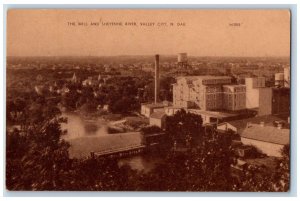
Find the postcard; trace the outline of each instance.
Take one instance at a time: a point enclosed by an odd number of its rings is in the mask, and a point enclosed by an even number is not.
[[[290,188],[290,59],[291,18],[289,9],[9,9],[7,13],[6,42],[7,46],[6,87],[6,189],[10,191],[77,191],[210,192],[287,192]]]

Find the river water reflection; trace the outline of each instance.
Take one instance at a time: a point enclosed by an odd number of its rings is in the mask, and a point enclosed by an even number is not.
[[[87,120],[78,114],[74,113],[63,113],[62,116],[68,119],[67,123],[61,125],[63,130],[67,130],[67,134],[63,136],[63,139],[70,142],[73,140],[79,139],[83,141],[87,138],[92,138],[96,140],[101,140],[101,138],[107,138],[115,134],[110,134],[107,132],[108,122],[100,118],[91,120]],[[142,154],[144,155],[138,155],[126,158],[123,158],[118,161],[119,166],[128,165],[133,169],[138,170],[142,170],[146,172],[156,167],[156,164],[160,163],[162,160],[158,157],[152,155],[146,154],[148,155]],[[73,146],[71,151],[78,152],[83,152],[86,148],[81,145],[77,145]],[[83,143],[85,147],[89,145],[84,143]]]
[[[64,137],[64,139],[77,138],[81,137],[98,136],[103,136],[108,135],[107,128],[107,122],[99,118],[98,119],[88,120],[85,119],[79,115],[75,113],[63,113],[62,117],[67,117],[68,121],[66,124],[62,124],[62,128],[63,130],[67,130],[67,134]]]

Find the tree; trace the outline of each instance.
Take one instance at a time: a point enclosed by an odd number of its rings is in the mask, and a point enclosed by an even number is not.
[[[204,134],[204,132],[202,124],[202,119],[200,115],[193,114],[185,111],[186,110],[181,109],[181,110],[177,112],[174,116],[168,116],[166,119],[166,133],[174,144],[175,141],[176,143],[185,144],[189,144],[194,140],[200,140]]]
[[[69,93],[67,93],[64,97],[63,95],[62,101],[63,105],[70,109],[74,110],[75,108],[76,110],[76,106],[77,100],[78,100],[80,96],[76,90],[72,89],[71,89]]]
[[[277,160],[277,166],[275,170],[271,170],[267,167],[255,165],[248,165],[241,176],[240,181],[236,181],[233,186],[233,191],[242,191],[265,192],[286,192],[289,190],[290,176],[290,171],[289,164],[290,166],[289,149],[289,145],[285,145],[282,150],[282,158]]]
[[[229,143],[223,143],[223,136],[214,133],[210,138],[205,138],[206,142],[200,145],[195,148],[177,152],[170,151],[165,158],[164,162],[148,173],[142,173],[137,180],[131,181],[138,183],[137,189],[145,191],[213,191],[228,191],[232,190],[232,186],[234,181],[230,171],[233,154]]]
[[[162,129],[159,127],[155,125],[151,125],[153,126],[147,126],[142,128],[141,131],[144,135],[158,133],[162,132]]]
[[[51,190],[56,189],[61,181],[59,175],[64,171],[68,171],[68,166],[67,164],[69,160],[68,153],[68,144],[64,141],[60,139],[61,133],[59,122],[58,119],[44,124],[43,129],[38,126],[32,127],[26,130],[24,134],[17,132],[7,134],[7,173],[7,188],[10,190]]]
[[[134,110],[137,106],[137,103],[134,97],[130,97],[124,96],[115,101],[110,103],[110,110],[114,113],[119,113],[124,114]]]
[[[276,172],[275,171],[274,179],[276,179],[276,185],[277,191],[281,191],[286,192],[289,190],[290,186],[290,145],[288,144],[284,146],[281,151],[282,157],[279,161],[278,159],[278,168]]]

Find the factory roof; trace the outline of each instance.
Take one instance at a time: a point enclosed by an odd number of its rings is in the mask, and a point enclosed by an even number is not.
[[[195,84],[200,83],[204,85],[219,84],[229,84],[231,81],[231,77],[227,76],[212,76],[209,75],[205,76],[183,76],[177,77],[177,83],[180,82],[184,81],[191,87]]]
[[[165,112],[163,111],[159,111],[152,113],[150,116],[150,118],[154,118],[159,119],[164,118],[162,117],[166,116]]]
[[[131,133],[111,134],[101,135],[97,136],[83,137],[71,139],[66,140],[71,144],[69,145],[71,145],[69,149],[70,157],[82,158],[90,155],[90,152],[101,152],[110,149],[116,149],[137,145],[141,145],[142,143],[142,137],[140,133],[141,132],[129,132]]]
[[[257,124],[251,124],[249,127],[245,128],[245,130],[241,133],[241,137],[244,138],[252,139],[254,140],[266,142],[283,145],[289,144],[290,138],[290,130],[288,129],[279,129],[273,126],[261,126]]]
[[[145,103],[147,104],[143,104],[141,105],[149,108],[161,108],[165,106],[163,103],[156,103],[158,104],[152,103]]]
[[[189,112],[192,112],[198,114],[202,115],[201,114],[213,117],[222,119],[223,118],[238,116],[240,114],[234,114],[222,112],[216,111],[208,111],[196,109],[188,109]]]
[[[184,109],[180,106],[165,106],[167,107],[163,107],[166,109]]]
[[[228,121],[226,122],[237,128],[238,132],[239,133],[243,131],[246,127],[248,122],[249,123],[258,124],[262,122],[264,122],[264,125],[269,126],[273,126],[273,122],[276,121],[281,121],[285,119],[287,118],[285,118],[280,116],[268,115],[263,115],[265,116],[260,116],[243,119],[231,121]]]

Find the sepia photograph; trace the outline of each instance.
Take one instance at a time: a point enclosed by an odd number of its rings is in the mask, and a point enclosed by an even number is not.
[[[12,8],[6,11],[6,90],[5,187],[8,191],[67,191],[166,192],[289,192],[290,186],[291,58],[291,13],[288,9],[25,9]]]

